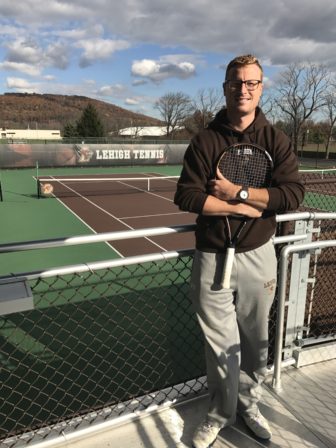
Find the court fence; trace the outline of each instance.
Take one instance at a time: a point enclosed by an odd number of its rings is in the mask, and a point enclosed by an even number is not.
[[[0,278],[0,338],[2,373],[0,423],[0,446],[14,448],[33,445],[107,422],[113,423],[152,409],[203,395],[207,392],[202,336],[188,297],[188,289],[193,253],[191,249],[37,271],[12,274]],[[311,173],[306,176],[308,194],[305,209],[297,213],[277,216],[278,230],[274,240],[280,261],[279,286],[270,319],[269,369],[275,388],[281,387],[279,365],[302,365],[336,357],[335,233],[336,213],[324,202],[334,196],[335,182],[314,182],[322,179],[321,173]],[[194,231],[194,226],[176,226],[42,241],[0,245],[0,253],[82,244],[170,233]]]

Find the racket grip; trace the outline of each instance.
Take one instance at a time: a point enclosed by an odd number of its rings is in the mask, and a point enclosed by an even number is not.
[[[235,251],[235,246],[231,246],[227,248],[224,263],[223,284],[223,288],[228,289],[230,288],[230,284],[231,276],[233,266]]]

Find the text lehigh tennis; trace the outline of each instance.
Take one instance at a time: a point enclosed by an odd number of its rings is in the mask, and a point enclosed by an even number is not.
[[[141,150],[137,149],[127,150],[122,150],[105,149],[101,150],[96,150],[96,159],[100,160],[122,159],[164,159],[164,150]]]

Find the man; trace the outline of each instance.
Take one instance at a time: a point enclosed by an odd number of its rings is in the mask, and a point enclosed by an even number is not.
[[[276,227],[275,214],[297,209],[304,196],[304,188],[299,178],[297,161],[289,139],[267,121],[258,105],[262,93],[263,70],[255,56],[245,55],[233,59],[228,65],[223,86],[226,99],[226,108],[220,111],[206,129],[193,138],[185,154],[183,167],[175,196],[175,203],[183,210],[197,213],[196,246],[191,279],[191,296],[205,340],[207,375],[210,401],[208,413],[205,420],[196,430],[193,440],[193,448],[206,448],[214,442],[221,428],[235,423],[237,411],[255,435],[263,439],[269,439],[271,435],[270,427],[258,408],[267,362],[268,336],[268,316],[274,298],[277,264],[272,240]],[[263,147],[270,153],[274,165],[271,188],[253,188],[243,189],[243,185],[234,185],[216,171],[216,162],[224,148],[238,142],[253,143]],[[228,228],[234,233],[240,221],[230,215],[243,215],[250,218],[238,238],[230,287],[224,290],[222,283],[225,250],[229,241]],[[231,226],[224,225],[227,219]]]

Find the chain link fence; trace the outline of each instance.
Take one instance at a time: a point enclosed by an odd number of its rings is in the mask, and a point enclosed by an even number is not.
[[[307,296],[305,314],[305,318],[302,337],[305,339],[312,338],[328,337],[336,334],[336,301],[334,287],[336,283],[335,254],[334,249],[330,247],[321,251],[317,251],[310,257],[308,281],[307,284]],[[302,176],[306,190],[304,205],[301,210],[329,212],[336,212],[336,170],[320,170],[318,171],[302,171]],[[323,219],[315,222],[312,231],[312,242],[317,241],[332,240],[336,238],[336,220]]]
[[[149,402],[159,404],[178,395],[189,395],[202,387],[202,381],[196,385],[195,378],[204,375],[204,363],[201,336],[196,320],[191,310],[187,294],[188,281],[190,274],[191,254],[168,261],[143,263],[112,269],[105,269],[78,274],[76,273],[48,278],[38,277],[29,282],[34,298],[34,310],[2,316],[0,326],[3,370],[1,392],[3,403],[1,410],[1,436],[9,437],[84,415],[89,412],[109,407],[111,412],[104,411],[106,417],[144,408]]]
[[[107,267],[51,276],[44,273],[25,276],[34,295],[34,309],[0,316],[0,342],[2,371],[0,425],[0,446],[12,448],[22,446],[102,421],[147,408],[151,405],[206,393],[205,365],[202,336],[188,298],[188,287],[193,253],[181,253],[177,256],[160,261],[150,261],[115,267]],[[335,251],[327,249],[320,254],[316,253],[309,260],[309,278],[315,279],[308,284],[303,338],[336,338],[335,262]],[[335,173],[311,173],[302,173],[308,190],[303,210],[335,211],[336,188]],[[336,220],[322,220],[315,223],[309,234],[312,240],[335,239]],[[276,317],[276,300],[270,322],[270,340],[269,363],[273,360]],[[294,222],[285,230],[279,225],[278,233],[294,231]]]

